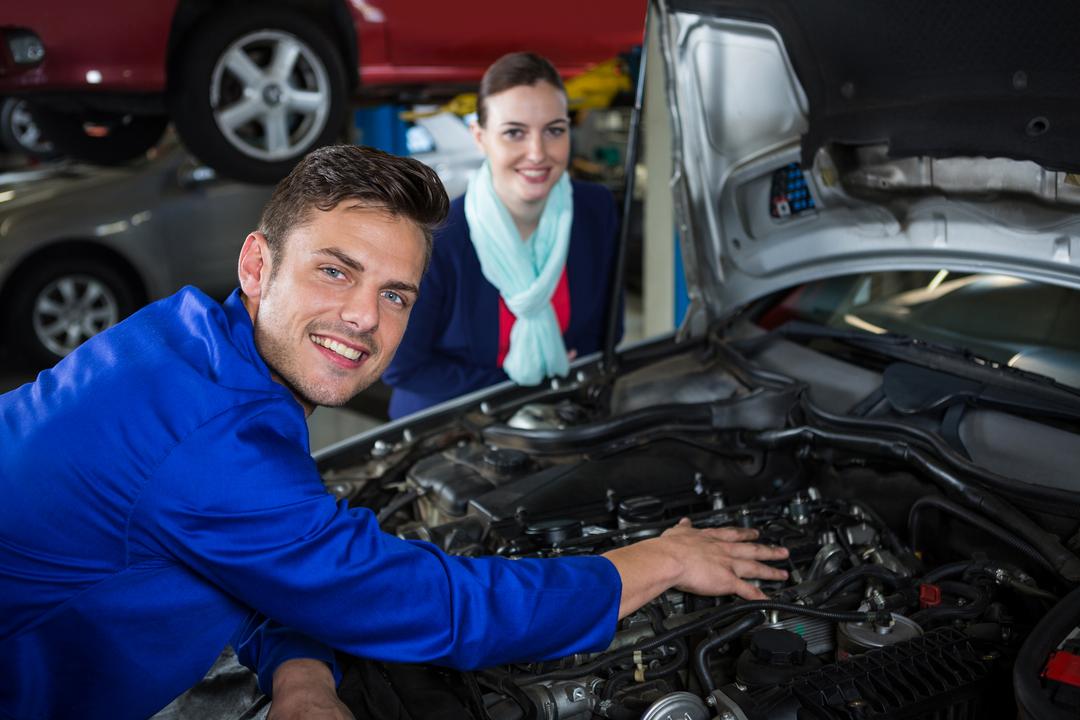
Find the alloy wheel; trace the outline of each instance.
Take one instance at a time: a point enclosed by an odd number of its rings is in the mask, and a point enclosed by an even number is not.
[[[244,35],[228,46],[214,67],[210,89],[214,119],[222,133],[233,146],[248,156],[267,161],[283,160],[297,154],[300,149],[309,146],[325,128],[330,113],[331,91],[327,69],[314,50],[293,34],[279,30],[261,30]]]
[[[41,344],[58,356],[65,356],[87,339],[117,323],[119,319],[119,304],[115,295],[107,285],[97,278],[87,275],[67,275],[55,279],[44,287],[35,300],[32,319],[34,332]]]
[[[45,155],[53,151],[53,145],[43,138],[39,127],[33,117],[25,100],[18,100],[11,111],[10,124],[12,136],[21,148],[32,153]]]

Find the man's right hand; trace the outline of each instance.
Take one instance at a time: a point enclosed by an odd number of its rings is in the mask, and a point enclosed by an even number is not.
[[[660,536],[604,553],[620,573],[623,586],[619,612],[620,619],[633,612],[671,587],[701,595],[716,595],[735,594],[748,600],[766,599],[764,594],[745,579],[787,579],[787,572],[764,564],[764,560],[781,560],[789,557],[786,549],[747,542],[758,538],[757,530],[738,528],[697,529],[685,518]]]

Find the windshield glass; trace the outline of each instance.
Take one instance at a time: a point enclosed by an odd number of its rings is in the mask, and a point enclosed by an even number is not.
[[[858,274],[818,281],[797,288],[762,316],[758,323],[771,329],[789,320],[802,320],[836,328],[859,330],[875,334],[896,333],[967,350],[1000,363],[1042,374],[1073,387],[1080,387],[1080,291],[1004,275],[940,272],[900,271]]]

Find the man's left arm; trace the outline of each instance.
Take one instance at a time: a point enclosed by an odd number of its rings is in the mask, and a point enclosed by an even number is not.
[[[253,613],[232,640],[239,662],[257,673],[260,690],[273,699],[269,720],[288,720],[292,718],[316,718],[328,720],[352,719],[352,715],[338,699],[336,689],[341,677],[332,649],[302,634]]]
[[[267,720],[354,720],[354,716],[337,696],[335,677],[326,663],[318,660],[296,658],[285,661],[273,673],[273,700]]]

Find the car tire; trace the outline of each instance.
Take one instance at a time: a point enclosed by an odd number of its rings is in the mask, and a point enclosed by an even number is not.
[[[91,336],[114,325],[137,308],[137,293],[130,282],[118,268],[101,258],[75,255],[35,266],[28,270],[12,293],[10,306],[13,313],[10,317],[11,343],[16,353],[15,357],[37,368],[51,366]]]
[[[343,129],[348,105],[348,88],[342,57],[334,40],[318,25],[303,14],[286,8],[244,6],[211,17],[192,33],[173,64],[175,71],[169,94],[171,110],[179,135],[189,150],[221,174],[246,182],[273,183],[285,176],[300,158],[314,148],[336,141]]]
[[[113,166],[125,164],[142,156],[159,142],[168,124],[168,118],[163,115],[140,115],[104,112],[71,112],[35,102],[31,107],[33,118],[40,128],[42,137],[51,143],[59,154],[98,165]]]
[[[0,146],[10,151],[41,160],[55,159],[58,155],[53,145],[42,136],[40,126],[33,117],[29,103],[23,98],[8,97],[0,101]]]

